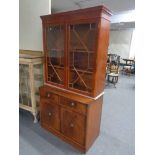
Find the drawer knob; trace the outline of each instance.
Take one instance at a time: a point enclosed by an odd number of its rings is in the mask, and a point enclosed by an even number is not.
[[[47,93],[47,97],[49,98],[51,96],[50,93]]]
[[[73,102],[72,101],[71,106],[75,106],[75,103]]]
[[[48,115],[51,116],[52,115],[49,111]]]
[[[72,124],[71,122],[70,127],[72,127],[73,129],[74,126],[73,122]]]

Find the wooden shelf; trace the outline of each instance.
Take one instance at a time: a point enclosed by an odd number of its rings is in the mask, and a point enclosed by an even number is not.
[[[93,74],[93,72],[91,71],[86,70],[82,69],[80,69],[76,68],[77,71],[80,72],[84,72],[89,74]],[[76,70],[72,68],[71,70],[74,71]]]
[[[62,66],[56,65],[52,65],[55,67],[53,68],[60,69],[64,69],[64,67]],[[53,67],[50,65],[48,65],[48,67]]]
[[[80,72],[84,72],[89,74],[93,74],[93,71],[83,70],[85,69],[80,69],[76,68],[77,71]],[[54,68],[59,69],[64,69],[64,67],[58,65],[54,65],[53,64]],[[70,70],[75,71],[73,68]],[[49,64],[48,67],[51,67]]]
[[[64,49],[48,49],[48,52],[55,51],[64,51]]]
[[[90,29],[88,30],[90,31],[96,31],[96,28],[92,28]],[[70,29],[70,31],[73,31],[73,29]]]
[[[93,54],[95,52],[93,51],[80,50],[76,49],[78,50],[70,50],[70,52],[75,53],[73,52],[77,53],[75,52],[82,53],[89,53]]]
[[[85,49],[71,49],[70,52],[74,52],[87,53],[94,53],[95,50],[86,51]],[[48,52],[57,51],[65,51],[62,49],[63,50],[59,49],[52,49],[48,50]]]

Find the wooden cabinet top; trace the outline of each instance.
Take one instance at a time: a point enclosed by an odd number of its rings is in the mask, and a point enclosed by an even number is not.
[[[48,15],[41,16],[41,18],[43,21],[44,22],[48,22],[46,23],[50,22],[50,19],[52,19],[52,21],[66,21],[66,22],[68,21],[82,19],[98,18],[102,18],[102,17],[108,20],[109,20],[109,18],[112,14],[110,10],[104,6],[102,5],[100,6],[99,6],[88,8],[76,10],[66,12],[56,13]]]
[[[38,51],[26,50],[19,50],[19,57],[22,58],[27,58],[31,59],[38,58],[42,58],[43,56],[43,52],[42,51]]]
[[[39,51],[24,50],[19,50],[19,59],[20,63],[24,64],[27,63],[25,64],[30,63],[42,63],[43,61],[43,52]]]

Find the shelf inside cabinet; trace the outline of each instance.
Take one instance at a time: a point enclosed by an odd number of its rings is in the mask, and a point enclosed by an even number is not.
[[[94,54],[94,51],[92,50],[87,51],[84,49],[71,49],[70,52],[74,53],[78,52],[81,53]]]
[[[80,72],[84,73],[93,74],[93,73],[92,69],[84,70],[85,69],[76,68],[77,71]],[[59,69],[64,69],[64,66],[54,65],[53,66],[54,68]],[[75,71],[75,69],[71,67],[71,70],[74,71]],[[48,67],[51,67],[51,65],[48,65]]]
[[[83,23],[83,28],[84,26],[87,30],[92,31],[96,31],[96,27],[95,23],[85,23],[84,25]],[[70,31],[75,31],[79,26],[80,28],[81,24],[72,24],[74,25],[70,25]]]
[[[76,68],[76,71],[83,73],[92,74],[94,73],[92,71],[91,72],[89,68],[89,70],[87,70]],[[71,70],[74,71],[75,71],[75,69],[71,67]],[[91,69],[91,70],[92,70],[93,69]]]
[[[64,66],[54,65],[53,66],[54,68],[59,69],[64,69]],[[48,65],[48,67],[53,67],[50,65]]]
[[[57,52],[61,51],[60,52],[64,51],[64,49],[58,48],[52,48],[47,50],[49,51],[47,52],[59,51]]]

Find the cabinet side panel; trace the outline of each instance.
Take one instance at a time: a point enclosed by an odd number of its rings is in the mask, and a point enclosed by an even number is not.
[[[97,51],[96,66],[95,83],[94,96],[96,96],[100,94],[102,92],[103,92],[105,84],[106,68],[107,58],[107,54],[109,43],[109,32],[110,22],[102,18],[101,21],[100,25],[99,23],[99,27],[98,44]]]
[[[101,118],[102,108],[103,96],[101,96],[101,97],[89,105],[88,110],[86,130],[86,149],[88,150],[98,136],[100,131],[100,126]]]
[[[42,31],[43,45],[44,56],[43,61],[43,65],[44,75],[43,73],[44,77],[44,82],[47,82],[47,60],[46,59],[47,55],[46,50],[47,52],[46,44],[47,40],[46,42],[46,23],[42,21]]]

